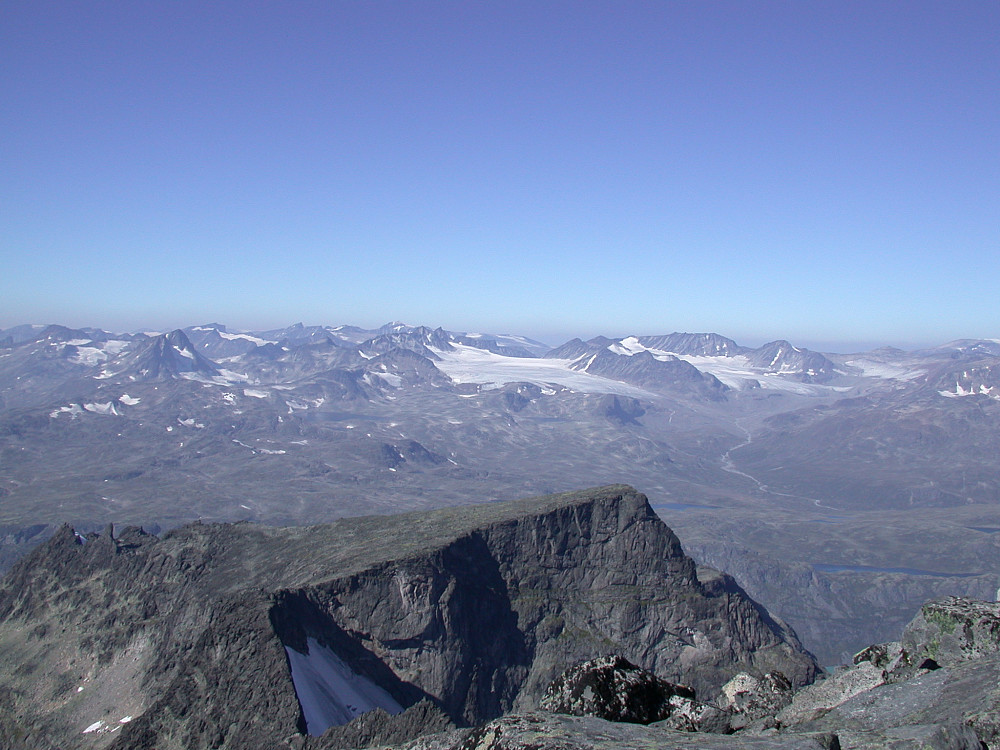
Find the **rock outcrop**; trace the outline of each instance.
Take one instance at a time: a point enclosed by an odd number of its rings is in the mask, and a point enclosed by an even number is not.
[[[530,713],[504,716],[457,738],[441,736],[439,744],[408,745],[409,750],[576,750],[619,747],[696,750],[700,748],[825,748],[829,750],[998,750],[1000,741],[1000,630],[994,627],[1000,604],[951,597],[926,604],[905,631],[902,642],[872,645],[857,654],[853,664],[814,684],[798,690],[787,706],[792,687],[776,673],[759,676],[740,674],[724,685],[717,706],[728,715],[731,734],[679,733],[666,720],[643,726],[605,721],[593,715],[581,718]],[[597,714],[610,702],[593,689],[588,713]],[[600,670],[585,665],[566,676],[582,687],[578,674],[600,677]],[[555,684],[553,693],[572,693],[565,684]],[[634,680],[614,678],[626,691]],[[927,654],[941,658],[941,665]]]
[[[407,750],[621,750],[625,748],[632,750],[841,750],[836,735],[821,732],[780,735],[726,735],[684,732],[666,728],[658,724],[644,725],[610,722],[593,717],[577,717],[547,713],[528,713],[499,718],[473,730],[459,743],[422,743],[407,746]]]
[[[741,672],[723,686],[718,702],[720,707],[730,713],[729,728],[735,730],[744,728],[754,721],[774,716],[792,700],[793,688],[785,676],[779,672],[769,672],[760,677]]]
[[[916,663],[924,659],[930,659],[944,667],[988,655],[1000,653],[1000,602],[987,602],[955,597],[949,597],[941,601],[929,602],[922,607],[920,612],[906,628],[902,640],[902,649],[909,654],[909,661]]]
[[[158,538],[135,529],[80,537],[68,526],[18,564],[0,586],[0,681],[8,687],[0,706],[0,729],[13,739],[8,747],[218,748],[271,747],[285,743],[314,748],[394,741],[455,723],[469,727],[514,710],[532,710],[556,675],[582,661],[614,652],[666,679],[712,694],[737,673],[781,671],[799,686],[813,680],[818,668],[789,629],[748,598],[729,576],[697,568],[640,493],[623,485],[582,492],[396,516],[347,519],[327,526],[277,529],[247,524],[193,524]],[[339,727],[336,722],[378,707],[382,713]],[[323,701],[336,703],[334,712],[312,708]]]
[[[553,712],[579,716],[592,716],[610,721],[646,724],[657,722],[666,727],[686,731],[710,731],[729,732],[727,716],[715,706],[698,702],[694,690],[686,686],[676,685],[632,664],[620,656],[607,656],[585,662],[566,671],[550,684],[540,704],[543,709]]]
[[[902,642],[874,645],[857,654],[854,664],[797,693],[790,705],[776,715],[777,722],[796,731],[836,731],[844,748],[929,748],[936,750],[1000,748],[1000,626],[1000,604],[953,597],[926,604],[904,631]]]

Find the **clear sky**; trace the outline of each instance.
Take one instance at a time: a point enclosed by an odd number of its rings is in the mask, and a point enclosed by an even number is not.
[[[1000,337],[1000,2],[836,1],[543,2],[359,2],[61,2],[6,0],[0,6],[0,328],[31,321],[127,329],[223,322],[236,329],[343,323],[372,327],[393,319],[457,330],[523,333],[553,343],[578,335],[715,331],[751,345],[782,336],[796,343],[930,344],[961,337]]]

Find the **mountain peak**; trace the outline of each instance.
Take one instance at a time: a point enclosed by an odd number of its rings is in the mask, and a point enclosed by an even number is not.
[[[183,330],[177,329],[151,338],[129,351],[117,362],[112,363],[108,368],[118,377],[125,377],[131,380],[151,380],[172,379],[186,375],[199,375],[207,377],[219,376],[219,369],[215,364],[197,351]]]

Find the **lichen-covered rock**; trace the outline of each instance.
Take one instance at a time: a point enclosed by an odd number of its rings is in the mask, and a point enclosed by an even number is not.
[[[799,724],[816,719],[854,696],[886,683],[887,679],[887,672],[867,661],[863,661],[858,665],[841,669],[826,678],[795,693],[790,704],[776,713],[776,718],[779,723],[786,726]]]
[[[892,642],[870,645],[854,655],[851,662],[856,666],[866,661],[874,666],[891,672],[902,662],[906,660],[907,656],[900,642]]]
[[[776,716],[785,729],[837,732],[845,747],[860,750],[891,748],[899,750],[1000,750],[1000,653],[995,638],[997,603],[951,599],[927,604],[907,628],[902,643],[880,644],[866,648],[854,657],[855,664],[796,694],[791,705]],[[938,664],[929,654],[939,657],[945,664]]]
[[[900,750],[981,750],[985,747],[995,750],[998,746],[991,738],[991,731],[998,723],[996,694],[997,664],[968,662],[953,674],[944,669],[924,673],[900,682],[884,684],[850,698],[818,718],[796,726],[796,731],[836,731],[846,748],[892,748]],[[972,667],[977,667],[977,674],[961,671]],[[992,718],[982,723],[983,716]]]
[[[791,702],[793,694],[793,688],[785,676],[779,672],[769,672],[759,678],[744,672],[737,675],[723,686],[718,702],[719,706],[732,714],[731,725],[733,729],[739,729],[755,721],[776,714]]]
[[[985,655],[1000,652],[1000,602],[988,602],[959,597],[949,597],[944,600],[929,602],[922,607],[920,612],[903,632],[902,646],[910,655],[911,664],[929,658],[943,667]]]

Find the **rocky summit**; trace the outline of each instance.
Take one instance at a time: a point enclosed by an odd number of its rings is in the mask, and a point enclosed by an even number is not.
[[[679,699],[689,702],[682,713],[692,717],[691,708],[699,705],[685,688],[669,685],[620,659],[597,659],[567,672],[552,684],[542,706],[549,711],[509,714],[462,734],[441,734],[406,745],[407,750],[609,750],[622,747],[656,750],[736,750],[752,748],[818,750],[992,750],[1000,749],[1000,604],[952,597],[927,603],[907,627],[901,641],[871,645],[855,655],[854,663],[796,691],[779,673],[735,675],[714,700],[700,705],[716,709],[713,716],[701,710],[702,721],[685,726],[676,722]]]
[[[135,527],[81,535],[67,526],[17,564],[0,586],[0,744],[7,748],[330,748],[395,743],[451,727],[486,726],[508,714],[534,711],[554,677],[585,660],[615,654],[669,681],[710,696],[740,672],[761,676],[776,670],[798,687],[814,680],[819,668],[788,628],[747,597],[729,576],[695,565],[640,492],[618,485],[585,491],[403,515],[353,518],[318,527],[272,528],[248,523],[187,525],[158,537]]]

